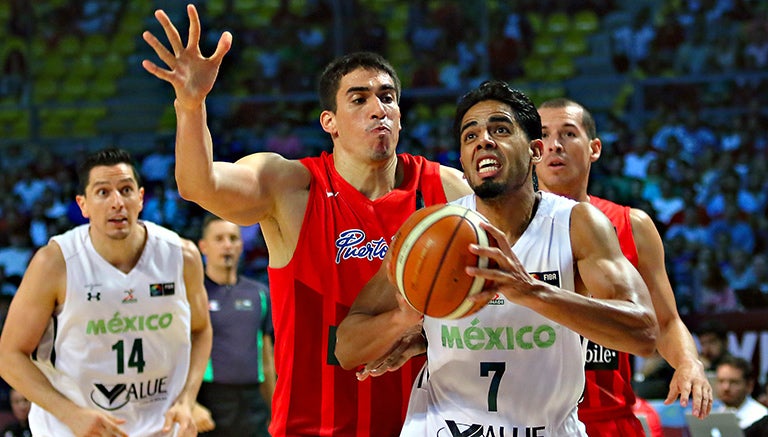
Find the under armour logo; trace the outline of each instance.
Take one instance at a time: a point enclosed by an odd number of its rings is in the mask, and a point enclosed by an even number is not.
[[[338,194],[338,192],[327,191],[326,194],[326,195],[328,198],[337,196]]]
[[[90,301],[94,299],[98,301],[100,301],[100,294],[102,293],[98,292],[94,293],[88,292],[87,295],[87,300]]]

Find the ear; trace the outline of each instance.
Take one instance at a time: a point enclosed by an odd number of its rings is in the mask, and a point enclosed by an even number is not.
[[[595,138],[590,141],[589,145],[590,149],[590,162],[596,162],[600,158],[602,149],[602,144],[600,138]]]
[[[543,140],[539,139],[534,139],[529,144],[529,152],[533,164],[537,164],[541,162],[543,154],[543,149],[544,147]]]
[[[337,136],[338,132],[336,127],[336,123],[335,114],[328,110],[324,110],[320,115],[320,123],[324,131],[328,133],[333,137]]]
[[[144,187],[139,187],[138,191],[139,203],[139,211],[140,213],[143,209],[143,202],[145,191],[144,192]]]
[[[75,199],[81,211],[82,216],[85,218],[89,218],[89,213],[88,215],[86,204],[86,199],[84,195],[76,195],[76,199]]]

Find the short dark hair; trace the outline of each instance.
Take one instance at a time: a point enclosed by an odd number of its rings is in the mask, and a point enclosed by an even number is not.
[[[720,339],[723,343],[727,343],[727,330],[725,326],[720,322],[716,320],[708,320],[701,323],[696,330],[697,335],[700,337],[707,334],[711,334]]]
[[[585,130],[590,140],[597,138],[596,124],[594,118],[591,113],[587,108],[575,101],[565,98],[556,98],[543,102],[539,107],[540,109],[547,108],[562,108],[570,106],[578,107],[582,109],[582,118],[581,123]]]
[[[78,194],[84,195],[89,181],[90,172],[94,167],[101,166],[111,166],[124,163],[130,165],[135,181],[140,188],[142,183],[137,167],[132,157],[128,151],[118,148],[107,148],[99,150],[88,155],[84,161],[80,165],[78,169]]]
[[[754,381],[755,377],[753,367],[751,363],[747,360],[741,357],[730,355],[724,357],[718,362],[717,367],[718,368],[724,365],[727,365],[740,370],[742,373],[744,381]]]
[[[522,128],[529,140],[538,139],[542,137],[541,119],[535,106],[529,97],[521,91],[510,87],[506,82],[498,80],[484,81],[480,86],[463,95],[458,102],[453,125],[454,138],[460,145],[461,124],[463,117],[472,106],[482,101],[493,100],[509,105],[517,122]]]
[[[398,103],[401,95],[401,82],[396,72],[389,62],[379,54],[365,51],[361,51],[345,55],[335,59],[326,66],[319,79],[318,86],[318,91],[321,108],[323,110],[328,110],[335,113],[337,109],[336,96],[343,76],[359,68],[387,73],[393,80]]]
[[[206,231],[210,224],[215,221],[224,221],[224,219],[218,216],[211,213],[206,213],[203,219],[202,225],[200,229],[200,238],[204,238],[205,234]]]

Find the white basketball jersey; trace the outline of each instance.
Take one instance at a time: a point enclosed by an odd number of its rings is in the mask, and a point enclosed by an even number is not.
[[[510,302],[499,295],[480,311],[464,318],[453,320],[424,317],[424,329],[429,343],[426,368],[415,382],[402,436],[504,436],[508,437],[587,436],[583,426],[578,420],[576,407],[584,388],[585,345],[578,334],[525,307]],[[545,282],[574,291],[574,262],[571,249],[569,227],[571,210],[576,202],[543,192],[535,216],[521,237],[512,248],[530,274]],[[474,194],[453,202],[475,210],[476,206]]]
[[[147,232],[147,240],[139,261],[129,273],[122,272],[109,263],[95,251],[88,233],[89,225],[82,225],[52,239],[60,246],[65,259],[67,276],[65,302],[57,309],[32,358],[57,390],[78,405],[102,410],[127,421],[120,427],[131,436],[161,436],[165,413],[176,399],[185,383],[189,367],[191,343],[190,332],[190,312],[183,276],[183,257],[180,237],[171,231],[149,222],[143,222]],[[36,437],[72,436],[71,431],[53,415],[33,404],[30,414],[30,428]]]

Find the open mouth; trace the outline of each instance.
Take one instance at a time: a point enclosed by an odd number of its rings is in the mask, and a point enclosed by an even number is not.
[[[491,174],[497,172],[501,167],[499,161],[493,158],[485,158],[480,160],[477,166],[478,174],[482,176]]]

